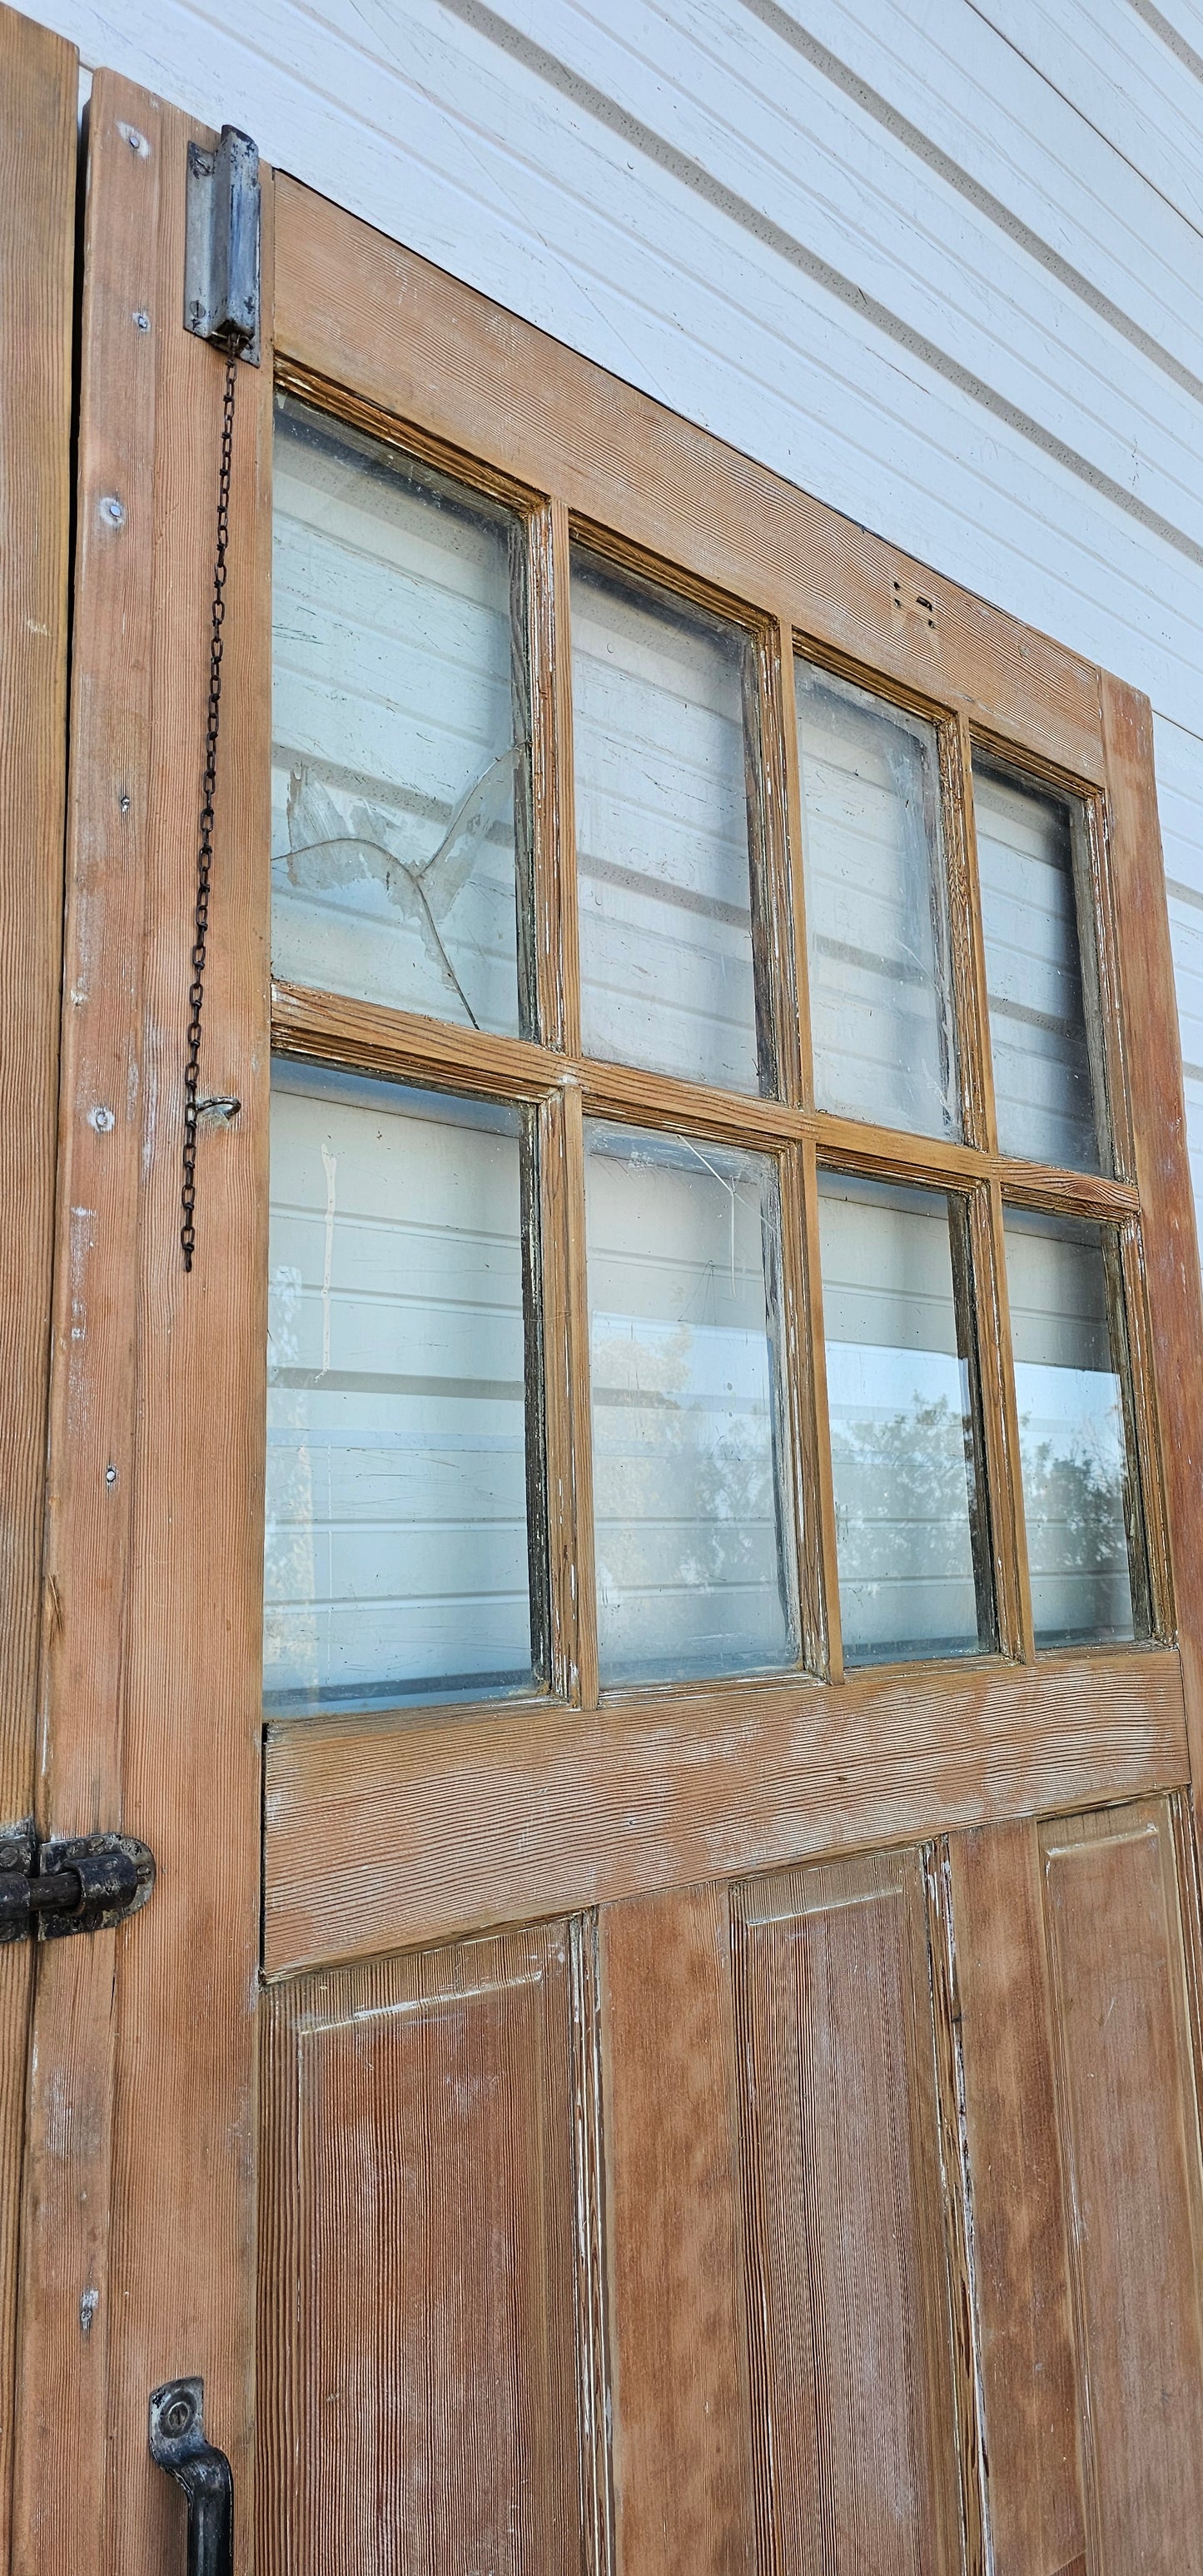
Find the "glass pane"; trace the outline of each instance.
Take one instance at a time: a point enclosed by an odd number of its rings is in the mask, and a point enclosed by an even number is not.
[[[817,1103],[823,1109],[899,1128],[953,1136],[960,1134],[937,741],[933,726],[799,660],[795,672],[801,767],[810,995]]]
[[[644,1065],[688,1079],[755,1092],[759,1084],[751,929],[749,823],[742,676],[749,645],[741,632],[575,549],[573,554],[572,633],[576,831],[578,853],[583,1044],[587,1054]]]
[[[967,1338],[967,1263],[963,1211],[942,1195],[821,1172],[819,1206],[826,1356],[844,1653],[851,1664],[975,1652],[995,1645],[977,1389]],[[959,1302],[954,1289],[954,1258],[963,1286]]]
[[[400,1699],[482,1695],[530,1683],[532,1664],[528,1558],[519,1118],[517,1111],[304,1068],[276,1066],[272,1100],[265,1682],[268,1706],[389,1704]]]
[[[525,876],[530,754],[521,610],[523,532],[510,515],[381,443],[281,397],[277,407],[274,464],[273,948],[276,973],[285,978],[467,1025],[516,1033],[520,1019],[518,913]]]
[[[790,1665],[797,1654],[794,1559],[777,1352],[779,1236],[775,1169],[767,1157],[592,1123],[587,1128],[587,1224],[599,1647],[604,1681]]]
[[[1135,1631],[1129,1529],[1136,1519],[1129,1475],[1121,1383],[1113,1341],[1102,1230],[1097,1227],[1011,1209],[1005,1227],[1021,1464],[1035,1631],[1042,1644],[1131,1638]]]
[[[1087,1171],[1100,1170],[1099,1124],[1084,1002],[1081,942],[1069,810],[1065,802],[974,766],[974,801],[994,1076],[1000,1147],[1005,1153]]]

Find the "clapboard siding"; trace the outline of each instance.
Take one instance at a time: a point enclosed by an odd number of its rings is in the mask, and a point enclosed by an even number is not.
[[[560,0],[242,0],[236,12],[219,0],[38,0],[37,13],[79,43],[85,62],[112,64],[209,120],[246,123],[272,161],[935,566],[1148,690],[1154,708],[1187,1065],[1203,1067],[1203,502],[1196,465],[1203,428],[1203,10],[1179,0],[731,0],[622,0],[608,11]],[[1187,1075],[1197,1179],[1203,1184],[1203,1073]]]

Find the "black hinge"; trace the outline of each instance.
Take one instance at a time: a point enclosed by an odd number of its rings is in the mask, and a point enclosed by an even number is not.
[[[133,1837],[106,1833],[39,1843],[28,1825],[7,1828],[0,1837],[0,1945],[30,1935],[48,1940],[111,1927],[125,1920],[147,1902],[154,1887],[155,1863],[148,1845]]]
[[[258,149],[251,138],[228,124],[213,151],[189,141],[187,157],[184,320],[186,329],[226,352],[258,366],[260,353],[260,193]]]

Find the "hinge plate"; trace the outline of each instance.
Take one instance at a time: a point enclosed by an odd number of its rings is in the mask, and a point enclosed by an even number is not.
[[[99,1834],[38,1842],[32,1825],[26,1822],[0,1830],[0,1946],[31,1935],[40,1939],[56,1939],[119,1925],[148,1901],[154,1887],[155,1865],[149,1846],[131,1835]]]
[[[258,149],[251,138],[227,124],[216,147],[210,150],[190,140],[187,152],[184,303],[184,328],[226,352],[258,366],[260,359],[260,190]]]

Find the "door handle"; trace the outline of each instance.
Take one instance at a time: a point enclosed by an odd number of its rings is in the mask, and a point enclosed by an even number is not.
[[[171,2381],[152,2392],[149,2403],[149,2446],[152,2459],[181,2486],[187,2501],[187,2576],[233,2576],[233,2476],[228,2456],[206,2439],[204,2425],[204,2382],[199,2376]]]

